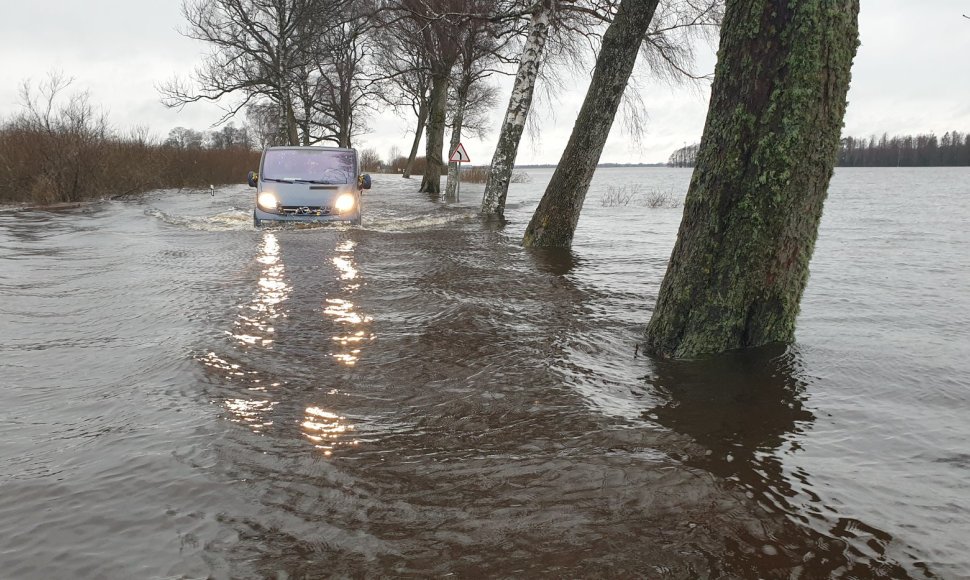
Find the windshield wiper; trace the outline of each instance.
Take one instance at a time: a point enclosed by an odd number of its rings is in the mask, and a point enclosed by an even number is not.
[[[302,179],[295,179],[295,182],[301,183],[320,184],[338,185],[343,183],[343,182],[328,180],[303,179]]]
[[[277,182],[286,183],[293,183],[293,181],[289,179],[273,178],[269,177],[265,177],[261,179],[264,181]]]

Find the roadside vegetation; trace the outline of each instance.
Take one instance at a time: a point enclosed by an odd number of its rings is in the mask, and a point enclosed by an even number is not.
[[[65,94],[71,82],[57,74],[53,74],[36,89],[27,83],[22,90],[24,110],[18,117],[0,122],[0,203],[42,205],[124,196],[162,188],[188,188],[241,182],[248,170],[257,167],[259,154],[244,143],[226,142],[224,129],[208,139],[186,140],[193,132],[172,130],[184,139],[157,140],[141,130],[120,134],[112,130],[105,116],[95,111],[85,93]]]

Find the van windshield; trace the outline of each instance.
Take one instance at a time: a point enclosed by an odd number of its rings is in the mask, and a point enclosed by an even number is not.
[[[319,148],[308,148],[304,149],[270,149],[265,152],[261,178],[265,180],[296,181],[330,184],[344,184],[353,183],[356,178],[356,157],[354,151],[338,151]]]

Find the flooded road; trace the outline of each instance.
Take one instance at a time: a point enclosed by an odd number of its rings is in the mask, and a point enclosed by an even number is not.
[[[485,227],[476,217],[482,187],[463,183],[461,203],[416,193],[418,181],[378,175],[366,196],[363,227],[252,228],[252,190],[240,185],[209,192],[156,192],[138,200],[106,202],[71,211],[0,213],[0,576],[15,578],[248,578],[397,577],[970,577],[970,446],[970,172],[966,169],[838,169],[832,186],[794,344],[687,362],[656,361],[635,352],[675,239],[681,208],[603,205],[613,186],[684,196],[690,170],[647,168],[598,171],[571,252],[526,251],[518,242],[551,172],[531,169],[532,183],[513,184],[506,227]]]

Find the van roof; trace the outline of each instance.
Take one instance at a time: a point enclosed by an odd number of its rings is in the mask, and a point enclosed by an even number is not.
[[[263,150],[297,150],[314,149],[332,151],[356,152],[356,149],[352,148],[344,148],[325,146],[312,145],[308,146],[277,146],[267,147]]]

